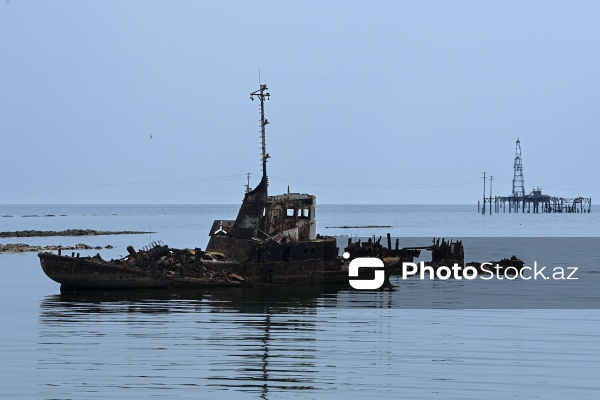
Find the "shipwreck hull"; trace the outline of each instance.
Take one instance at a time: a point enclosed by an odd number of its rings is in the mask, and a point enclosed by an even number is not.
[[[239,267],[230,263],[223,263],[225,268],[221,267],[218,272],[214,272],[214,266],[192,265],[177,270],[165,269],[155,265],[141,267],[123,262],[107,261],[94,258],[80,258],[61,256],[50,253],[38,253],[43,270],[47,276],[61,285],[61,290],[127,290],[150,289],[183,288],[218,286],[238,286],[244,282],[235,272],[239,271]]]
[[[106,261],[96,258],[80,258],[57,255],[50,253],[39,253],[42,268],[47,276],[61,285],[61,290],[125,290],[216,287],[221,286],[235,286],[320,284],[348,284],[348,266],[316,259],[311,260],[259,263],[248,262],[244,267],[232,262],[191,264],[179,269],[164,269],[157,265],[147,265],[143,267],[124,262]],[[397,261],[387,263],[384,267],[386,282],[398,263]],[[373,271],[361,270],[358,279],[372,279]]]
[[[89,290],[112,289],[155,289],[168,287],[169,281],[163,278],[155,276],[144,271],[124,268],[120,266],[88,258],[80,258],[61,256],[49,253],[39,253],[42,269],[47,276],[61,285],[61,289],[85,289]]]

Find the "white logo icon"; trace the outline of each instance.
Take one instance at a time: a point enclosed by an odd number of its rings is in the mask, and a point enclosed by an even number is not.
[[[354,279],[349,279],[349,283],[353,288],[361,290],[371,290],[378,289],[383,286],[385,278],[384,268],[384,264],[381,259],[373,257],[360,257],[352,260],[349,265],[349,277],[359,277],[359,268],[377,268],[374,272],[374,279],[362,279],[358,280]]]

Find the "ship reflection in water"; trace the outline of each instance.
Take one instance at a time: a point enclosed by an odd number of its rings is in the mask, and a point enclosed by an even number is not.
[[[376,291],[359,292],[329,285],[297,288],[284,286],[223,288],[198,291],[93,292],[46,296],[41,303],[35,379],[40,398],[212,398],[326,398],[330,399],[400,397],[418,399],[431,398],[431,393],[440,393],[440,398],[464,399],[465,392],[500,400],[520,393],[553,394],[569,388],[584,398],[595,390],[589,385],[595,369],[582,367],[598,363],[597,331],[598,313],[593,310],[460,309],[464,284],[458,281],[430,282],[415,281],[400,285],[397,277],[393,277],[393,286]],[[435,308],[401,309],[401,304],[426,292],[421,285],[429,285],[429,292],[444,294]],[[566,349],[560,356],[550,356],[555,347]],[[573,371],[556,367],[565,363],[574,365]],[[552,331],[552,341],[538,340]],[[535,378],[527,379],[533,365],[536,370]],[[576,342],[571,339],[574,331],[580,336]],[[482,287],[481,292],[489,295],[492,291]],[[548,382],[542,387],[532,380]]]
[[[146,396],[156,394],[154,389],[198,389],[189,391],[190,395],[201,396],[206,392],[222,392],[226,397],[229,390],[252,393],[266,399],[270,392],[295,392],[300,396],[307,391],[323,391],[334,385],[319,378],[322,360],[317,364],[318,309],[324,309],[327,296],[334,296],[339,292],[335,287],[311,286],[295,290],[289,287],[272,286],[255,288],[217,288],[201,291],[151,291],[66,293],[46,297],[41,304],[40,357],[39,364],[47,380],[45,389],[55,398],[98,391],[104,395],[127,388]]]

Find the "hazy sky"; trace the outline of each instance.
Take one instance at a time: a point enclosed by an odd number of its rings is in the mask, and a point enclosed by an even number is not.
[[[600,140],[600,1],[320,1],[95,1],[7,0],[0,2],[0,166],[0,204],[111,203],[240,203],[249,171],[254,186],[260,177],[258,104],[248,98],[261,81],[269,86],[271,99],[267,104],[270,193],[307,192],[316,195],[318,203],[476,203],[482,194],[482,170],[495,177],[494,194],[510,194],[515,140],[521,138],[526,191],[540,185],[549,194],[566,197],[585,196],[600,198],[597,163]]]

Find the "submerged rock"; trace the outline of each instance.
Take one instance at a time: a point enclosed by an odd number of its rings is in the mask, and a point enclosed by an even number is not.
[[[16,243],[14,244],[0,244],[0,253],[8,253],[31,252],[49,251],[68,250],[89,250],[94,249],[101,250],[103,246],[92,246],[85,244],[81,243],[74,246],[51,245],[43,246],[35,246],[22,243]],[[106,248],[111,249],[114,247],[110,245],[107,245]]]
[[[40,251],[44,249],[40,246],[31,246],[27,244],[19,243],[15,243],[17,244],[0,244],[0,253],[5,252],[16,253],[21,252],[25,252]]]

